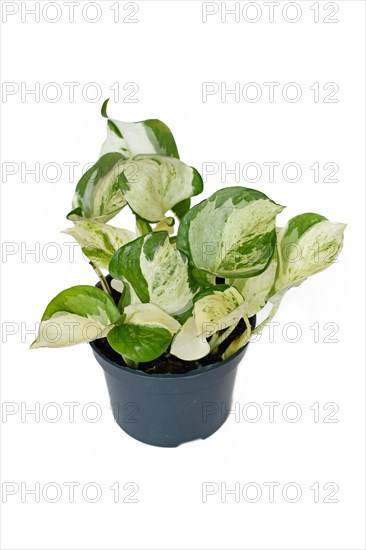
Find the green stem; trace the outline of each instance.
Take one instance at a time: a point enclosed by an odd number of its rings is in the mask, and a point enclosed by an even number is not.
[[[149,223],[144,220],[142,220],[139,216],[135,215],[136,221],[136,229],[139,236],[143,236],[152,232],[152,229]]]
[[[110,296],[112,296],[112,294],[108,283],[104,275],[100,269],[94,262],[90,261],[90,265],[92,266],[98,277],[100,281],[102,289]]]
[[[138,367],[138,363],[127,357],[123,355],[122,356],[122,357],[127,366],[131,367],[132,368],[137,369]]]

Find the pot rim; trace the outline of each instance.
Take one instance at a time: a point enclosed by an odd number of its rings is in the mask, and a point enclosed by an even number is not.
[[[109,357],[99,350],[94,340],[89,342],[89,344],[95,353],[102,357],[108,364],[114,368],[122,371],[132,376],[142,376],[151,379],[153,378],[158,379],[171,379],[169,380],[202,376],[227,364],[240,355],[245,349],[248,346],[249,342],[228,358],[218,362],[203,366],[201,365],[197,368],[182,374],[162,373],[158,373],[148,374],[143,371],[126,366],[123,366],[110,359]],[[255,315],[250,319],[254,321],[254,327],[256,323],[256,317]]]

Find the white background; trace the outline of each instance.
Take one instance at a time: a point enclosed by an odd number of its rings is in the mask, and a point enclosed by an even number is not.
[[[2,2],[3,80],[14,94],[3,94],[3,164],[3,170],[18,172],[2,179],[2,237],[7,253],[2,256],[3,357],[2,368],[2,398],[10,415],[2,415],[2,481],[20,489],[3,504],[2,549],[125,549],[129,548],[270,549],[364,549],[364,323],[364,102],[364,1],[329,3],[300,1],[289,7],[282,1],[270,24],[268,7],[261,1],[244,14],[248,20],[263,12],[256,24],[230,16],[222,23],[219,2],[218,13],[202,21],[202,2],[138,1],[137,24],[121,21],[135,9],[120,3],[120,22],[114,22],[113,2],[98,2],[100,20],[92,24],[83,18],[81,0],[71,24],[63,1],[41,14],[39,23],[23,9],[34,7],[35,2]],[[231,415],[225,426],[209,439],[170,449],[153,448],[130,439],[113,421],[102,371],[87,345],[59,350],[28,350],[36,324],[49,300],[61,290],[76,284],[95,284],[95,275],[77,250],[70,258],[70,238],[58,232],[66,227],[73,190],[85,164],[96,160],[105,134],[105,120],[98,115],[102,99],[93,103],[93,89],[85,85],[95,82],[104,99],[110,96],[109,115],[128,122],[156,117],[166,122],[174,133],[182,160],[202,170],[202,163],[259,164],[264,172],[256,184],[242,177],[240,184],[260,189],[277,202],[288,206],[279,218],[280,225],[297,213],[314,210],[333,220],[347,223],[344,249],[337,264],[288,294],[275,321],[274,339],[266,328],[259,342],[252,344],[239,369],[234,398],[239,416]],[[219,88],[256,82],[263,94],[257,102],[218,93],[202,101],[203,82],[216,82]],[[262,487],[262,497],[255,503],[228,495],[225,503],[220,486],[243,488],[250,481]],[[61,500],[51,504],[52,490],[37,503],[33,495],[22,495],[21,489],[52,482],[62,488]],[[207,178],[204,197],[224,186],[240,183],[221,172]],[[86,502],[81,493],[85,483],[99,484],[102,495],[97,503]],[[280,170],[291,161],[303,169],[298,182],[285,181]],[[283,85],[295,81],[303,93],[297,103],[282,98]],[[281,494],[285,484],[293,482],[302,489],[301,499],[292,503]],[[337,182],[324,182],[324,163],[338,164]],[[138,484],[137,503],[122,502],[131,490],[122,488],[126,482]],[[202,483],[211,482],[219,491],[202,502]],[[122,89],[130,81],[137,84],[136,103],[123,101],[132,88]],[[331,104],[323,100],[334,88],[322,89],[330,81],[340,86]],[[297,412],[285,404],[295,402],[302,415],[297,423],[283,419]],[[271,183],[264,162],[281,163]],[[55,401],[63,414],[58,422],[49,421],[57,411],[43,406]],[[21,409],[41,407],[39,422],[32,413],[21,417]],[[70,504],[66,482],[76,482],[75,501]],[[332,489],[327,483],[337,484],[336,502],[323,502]],[[66,402],[77,403],[74,422],[70,422]],[[50,172],[41,173],[47,163],[58,163],[61,173]],[[265,402],[279,403],[272,423]],[[265,82],[278,82],[272,103]],[[24,172],[40,162],[40,179]],[[270,503],[267,482],[280,483]],[[118,482],[122,490],[117,504],[110,486]],[[46,87],[52,81],[62,93],[58,101],[51,102],[55,88]],[[72,101],[65,82],[79,83]],[[339,7],[336,24],[323,22],[335,9]],[[320,502],[314,502],[313,483],[320,483]],[[320,163],[320,181],[315,183],[312,165]],[[40,97],[23,93],[39,83]],[[65,163],[77,162],[73,181]],[[85,16],[92,20],[99,14],[91,5]],[[314,101],[314,82],[320,83],[319,102]],[[319,403],[319,422],[314,421],[313,403]],[[263,416],[256,422],[247,421],[257,415],[253,401]],[[328,422],[323,420],[335,407],[340,410]],[[90,421],[97,409],[103,414],[99,422]],[[16,12],[4,22],[4,7]],[[132,228],[132,219],[112,221]],[[108,88],[119,82],[119,98]],[[315,8],[319,7],[319,23],[314,22]],[[318,343],[314,335],[314,322],[319,328]],[[85,406],[94,401],[98,409]]]

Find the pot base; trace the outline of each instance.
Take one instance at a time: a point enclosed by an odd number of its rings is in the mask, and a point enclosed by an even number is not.
[[[94,355],[104,371],[115,421],[128,434],[137,440],[147,444],[162,447],[176,447],[186,442],[208,438],[222,426],[227,418],[232,402],[232,395],[238,366],[247,349],[247,345],[227,360],[190,371],[185,374],[147,374],[141,371],[118,365],[102,353],[95,342],[90,342]]]

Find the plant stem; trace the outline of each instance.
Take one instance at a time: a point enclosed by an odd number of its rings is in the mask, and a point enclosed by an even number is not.
[[[112,296],[112,294],[108,283],[104,275],[100,269],[94,262],[90,261],[90,265],[92,266],[98,277],[100,281],[102,289],[110,296]]]
[[[133,368],[137,369],[138,367],[138,363],[127,357],[123,355],[122,356],[122,357],[127,366]]]
[[[139,236],[143,236],[150,233],[152,230],[152,229],[149,223],[144,220],[143,220],[136,215],[136,231]]]

